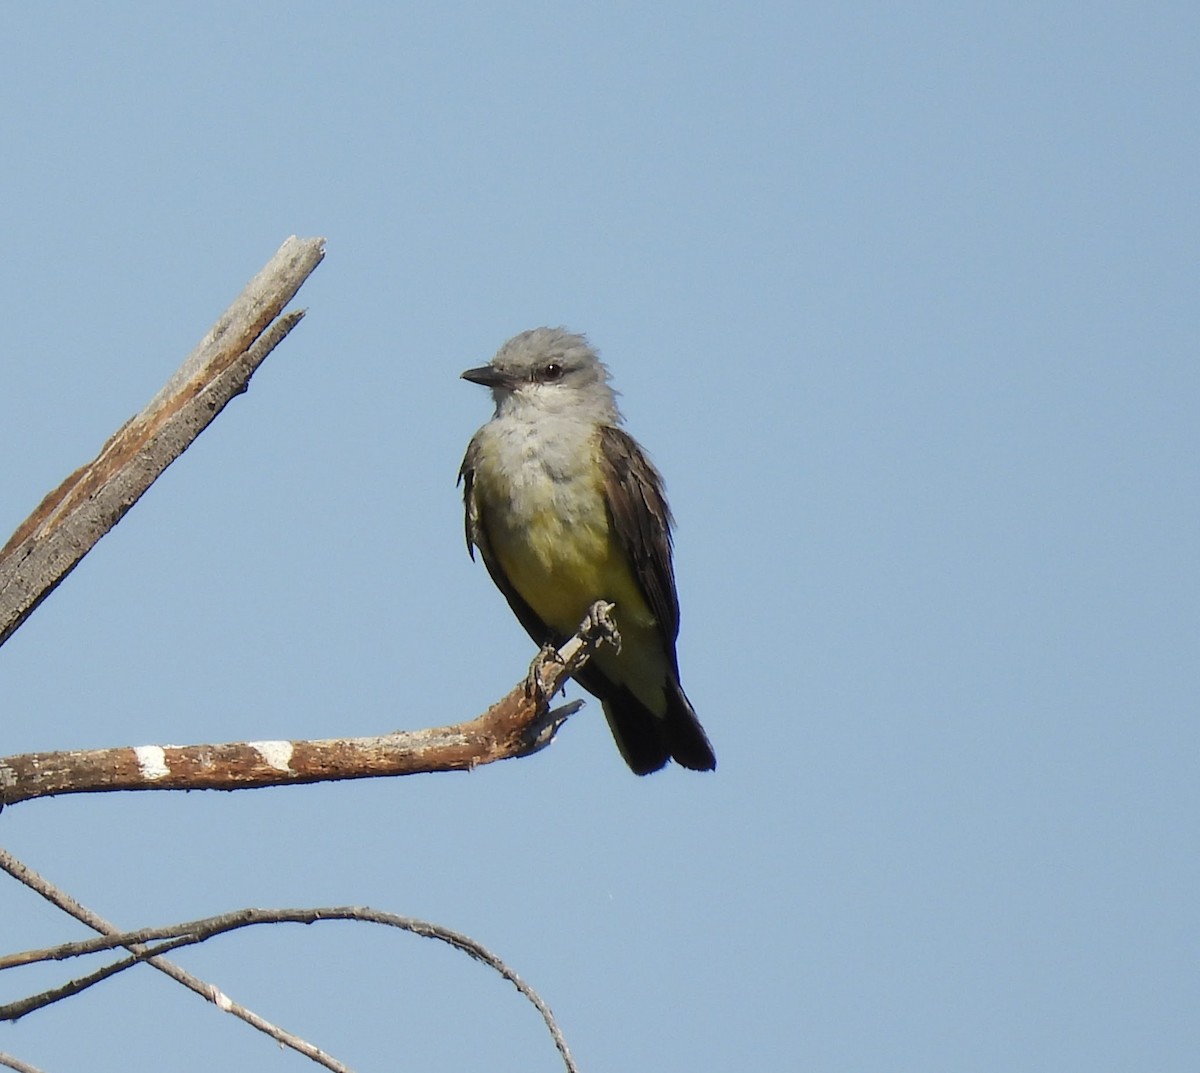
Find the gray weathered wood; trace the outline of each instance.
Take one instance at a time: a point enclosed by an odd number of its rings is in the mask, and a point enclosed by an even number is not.
[[[246,390],[253,372],[304,315],[302,311],[280,314],[324,256],[324,240],[289,238],[262,271],[253,279],[149,404],[111,437],[94,460],[69,475],[18,528],[0,553],[0,644],[4,643],[106,532],[110,530],[167,467],[179,456],[234,396]]]

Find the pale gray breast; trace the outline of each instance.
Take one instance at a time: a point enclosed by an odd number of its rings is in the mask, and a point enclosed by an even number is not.
[[[597,429],[588,423],[543,415],[535,422],[509,416],[496,418],[481,430],[481,468],[489,471],[483,480],[490,489],[505,485],[509,491],[509,508],[524,521],[531,521],[547,512],[558,514],[567,525],[585,518],[594,522],[596,509],[601,500],[602,477],[598,467]]]

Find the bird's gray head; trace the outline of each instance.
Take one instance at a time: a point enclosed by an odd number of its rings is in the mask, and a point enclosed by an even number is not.
[[[496,416],[521,414],[534,418],[542,414],[566,414],[588,420],[615,424],[620,420],[614,392],[608,382],[608,370],[584,337],[561,328],[541,327],[524,332],[507,341],[488,364],[462,373],[462,378],[490,388],[496,404]]]

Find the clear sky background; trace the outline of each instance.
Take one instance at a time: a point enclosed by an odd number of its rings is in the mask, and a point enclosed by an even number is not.
[[[457,379],[515,332],[544,323],[586,332],[610,364],[630,428],[665,472],[676,517],[683,679],[719,753],[717,774],[630,775],[591,703],[544,754],[471,773],[225,794],[127,794],[27,802],[0,815],[0,843],[103,914],[134,927],[246,907],[366,904],[466,931],[509,961],[552,1005],[584,1071],[1194,1071],[1200,1051],[1200,845],[1198,391],[1200,11],[1195,4],[987,4],[7,5],[0,19],[0,288],[4,325],[0,521],[5,534],[152,395],[288,234],[326,236],[328,256],[299,298],[310,314],[233,404],[0,651],[0,751],[366,734],[456,721],[480,711],[523,676],[533,647],[463,543],[456,470],[469,436],[492,412],[486,391]],[[180,962],[361,1070],[545,1072],[562,1067],[534,1011],[494,974],[443,946],[361,925],[244,932],[179,956]],[[147,968],[0,1031],[0,1046],[50,1071],[312,1069]],[[0,950],[82,937],[85,932],[13,882],[0,882]],[[7,999],[78,970],[61,966],[0,980]]]

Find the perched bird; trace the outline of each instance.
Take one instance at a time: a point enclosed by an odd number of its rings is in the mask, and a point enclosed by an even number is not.
[[[714,770],[714,752],[680,684],[675,645],[679,627],[679,609],[672,567],[671,518],[660,475],[633,438],[624,431],[607,369],[584,337],[556,327],[528,330],[508,341],[487,365],[463,372],[462,378],[490,388],[496,405],[494,416],[472,438],[461,467],[468,551],[478,548],[490,575],[535,643],[559,645],[573,634],[595,600],[612,601],[621,647],[602,646],[575,678],[601,703],[621,754],[635,774],[646,774],[662,768],[670,758],[692,770]]]

